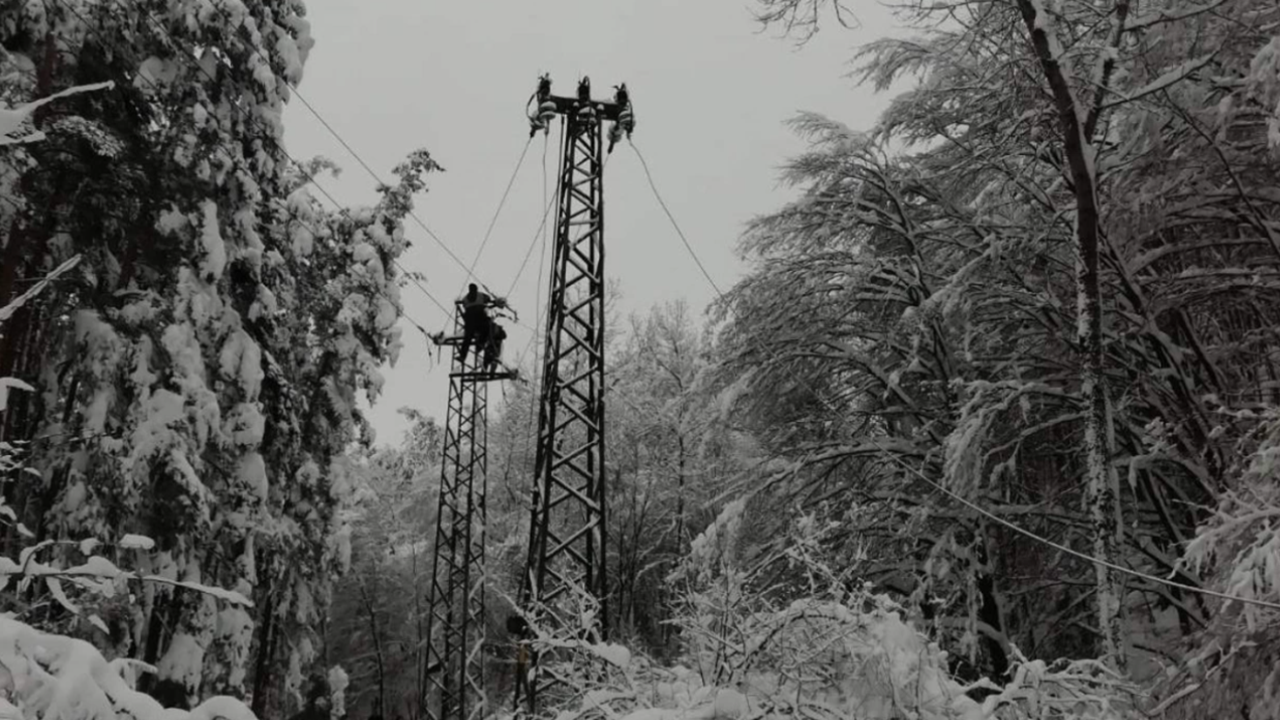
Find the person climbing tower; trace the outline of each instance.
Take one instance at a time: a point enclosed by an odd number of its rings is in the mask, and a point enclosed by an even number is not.
[[[491,320],[487,343],[485,345],[484,365],[487,372],[494,373],[501,360],[502,348],[507,335],[504,328],[496,322]]]
[[[464,335],[460,349],[459,361],[465,365],[466,358],[470,347],[475,344],[478,354],[488,343],[492,322],[487,311],[488,306],[493,302],[488,294],[480,292],[476,284],[470,283],[468,292],[461,301],[463,312]]]

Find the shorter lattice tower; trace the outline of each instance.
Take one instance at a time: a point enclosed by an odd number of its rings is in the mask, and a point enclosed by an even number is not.
[[[493,372],[484,368],[484,348],[473,347],[465,360],[459,354],[464,332],[462,308],[458,308],[454,336],[433,338],[438,345],[453,346],[448,411],[443,456],[426,636],[429,642],[422,667],[422,697],[418,698],[425,717],[435,720],[477,720],[485,715],[484,670],[484,596],[487,445],[487,383],[515,377],[510,371]]]

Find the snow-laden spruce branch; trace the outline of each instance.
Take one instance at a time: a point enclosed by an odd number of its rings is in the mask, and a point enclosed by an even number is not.
[[[0,311],[0,324],[6,321],[27,302],[40,293],[49,285],[78,264],[81,259],[81,255],[75,255],[64,262],[43,277],[24,292],[7,303]]]
[[[76,86],[13,108],[0,108],[0,146],[28,144],[45,140],[47,136],[43,131],[31,127],[32,117],[36,110],[52,101],[82,93],[112,88],[116,85],[112,80],[95,84]]]

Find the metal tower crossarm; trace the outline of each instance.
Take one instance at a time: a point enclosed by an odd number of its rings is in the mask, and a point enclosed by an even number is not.
[[[547,99],[553,104],[556,114],[572,116],[585,106],[591,107],[600,120],[614,122],[619,120],[624,106],[615,101],[590,100],[585,102],[576,97],[566,97],[551,95]]]

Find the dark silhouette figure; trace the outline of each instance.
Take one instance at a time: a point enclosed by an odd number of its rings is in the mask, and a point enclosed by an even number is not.
[[[512,638],[516,647],[513,710],[518,711],[522,689],[528,700],[529,712],[533,712],[534,699],[529,683],[529,668],[532,652],[530,641],[532,637],[532,632],[525,618],[517,614],[512,614],[507,618],[506,625],[508,633]]]
[[[487,372],[495,372],[500,361],[502,352],[503,344],[507,336],[505,329],[497,323],[491,321],[488,341],[485,346],[484,364]]]
[[[148,694],[164,707],[188,710],[191,708],[190,699],[190,694],[187,687],[181,682],[168,678],[163,678],[155,681]]]
[[[330,720],[330,691],[327,678],[319,674],[315,674],[309,679],[303,709],[289,720]]]
[[[459,356],[460,362],[465,363],[469,348],[474,344],[478,351],[487,345],[492,323],[486,308],[491,304],[492,300],[486,293],[480,292],[476,284],[472,283],[469,287],[468,292],[461,302],[463,306],[463,314],[464,334]]]

